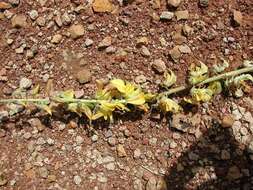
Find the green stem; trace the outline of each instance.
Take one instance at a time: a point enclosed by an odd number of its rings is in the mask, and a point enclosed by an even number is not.
[[[253,66],[251,67],[249,67],[240,69],[233,71],[232,71],[225,73],[214,76],[203,81],[197,84],[197,85],[201,85],[209,83],[223,79],[229,78],[235,76],[239,75],[244,73],[253,72]]]
[[[46,99],[0,99],[0,104],[10,103],[14,103],[27,102],[39,102],[47,104],[51,102],[50,101],[47,97]]]
[[[98,104],[102,102],[104,100],[88,99],[74,99],[76,98],[71,99],[59,98],[53,98],[55,97],[51,98],[52,101],[57,102],[72,103],[91,103]],[[126,100],[122,99],[121,100],[117,100],[117,102],[124,103],[122,104],[126,103]],[[113,104],[114,100],[109,100],[106,102],[112,102]],[[106,101],[105,99],[104,101]]]
[[[228,78],[239,75],[245,73],[253,72],[253,66],[251,67],[249,67],[236,70],[214,76],[207,79],[203,81],[196,84],[195,85],[195,86],[199,86],[216,81],[217,81]],[[191,85],[187,86],[181,86],[173,88],[161,94],[164,95],[169,96],[169,95],[177,93],[183,91],[192,87]]]
[[[90,99],[71,99],[57,98],[51,97],[53,98],[37,99],[0,99],[0,104],[12,103],[29,102],[36,103],[34,102],[39,102],[47,104],[51,103],[49,102],[51,101],[68,103],[96,103],[94,104],[101,102],[100,100]],[[207,79],[203,81],[196,84],[194,85],[198,86],[202,85],[223,79],[229,78],[235,76],[245,73],[253,72],[253,66],[251,67],[249,67],[236,70],[214,76]],[[171,89],[158,95],[158,98],[164,95],[166,96],[177,93],[183,91],[192,87],[193,86],[180,86]],[[126,103],[126,101],[124,100],[116,100],[119,101],[121,103]]]

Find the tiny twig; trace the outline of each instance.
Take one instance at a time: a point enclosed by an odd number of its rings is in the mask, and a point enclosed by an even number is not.
[[[163,174],[159,174],[159,173],[153,171],[145,166],[141,165],[140,165],[142,168],[146,170],[155,175],[160,176],[165,176]]]

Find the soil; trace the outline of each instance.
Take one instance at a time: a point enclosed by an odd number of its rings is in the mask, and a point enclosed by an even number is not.
[[[253,185],[253,115],[252,92],[239,99],[224,94],[216,96],[211,102],[192,108],[186,108],[184,114],[190,127],[186,132],[175,129],[172,124],[173,115],[156,115],[159,119],[152,113],[137,112],[117,115],[113,125],[103,121],[93,123],[97,134],[90,134],[87,123],[84,119],[69,113],[61,112],[50,117],[44,113],[32,113],[27,110],[10,117],[0,124],[0,189],[6,190],[13,189],[67,189],[121,189],[149,190],[204,189],[251,189]],[[41,87],[41,93],[46,95],[48,80],[53,81],[55,91],[71,89],[84,91],[84,96],[92,96],[96,89],[96,79],[119,78],[130,81],[136,81],[136,77],[143,75],[146,80],[139,85],[149,91],[157,91],[163,75],[155,72],[152,67],[152,62],[157,59],[162,59],[168,68],[174,71],[178,77],[177,85],[186,84],[189,65],[201,62],[211,67],[224,59],[229,61],[229,70],[235,69],[245,60],[253,60],[253,0],[209,0],[208,7],[203,7],[195,0],[183,0],[177,9],[169,7],[165,0],[136,0],[132,2],[126,0],[121,6],[118,0],[113,2],[113,12],[98,13],[94,12],[88,0],[73,1],[65,0],[24,0],[6,10],[0,8],[0,99],[11,98],[10,94],[18,88],[21,78],[26,77],[32,81],[32,87],[39,83]],[[175,16],[170,20],[159,20],[159,16],[164,11],[174,12],[180,10],[188,10],[189,18],[178,21]],[[68,29],[73,24],[83,24],[85,33],[77,39],[69,38]],[[17,15],[24,14],[27,19],[27,27],[13,28],[10,14]],[[178,45],[186,45],[192,50],[188,53],[181,53],[180,58],[176,60],[171,59],[170,50]],[[78,72],[83,69],[91,71],[91,79],[86,84],[80,84],[76,78]],[[39,17],[45,17],[45,26],[40,26],[29,15],[30,10],[37,10]],[[59,25],[54,21],[58,14],[69,13],[70,23]],[[99,49],[98,44],[107,36],[112,37],[112,43],[109,47],[116,50]],[[142,48],[136,43],[140,37],[148,37],[148,43],[143,45],[149,50],[150,55],[143,55]],[[235,121],[229,128],[223,128],[221,124],[223,118],[228,115],[232,115]],[[242,15],[242,23],[236,25],[233,16],[233,10],[241,11]],[[62,34],[62,40],[57,44],[50,43],[54,34]],[[194,31],[189,35],[184,35],[182,29],[187,24]],[[93,43],[86,48],[85,44],[86,39],[92,39]],[[17,48],[24,46],[23,53],[17,53]],[[1,105],[0,110],[8,110],[7,106]],[[33,56],[26,55],[30,51],[35,51]],[[161,2],[160,6],[154,7],[155,2]],[[174,39],[175,34],[180,35],[180,39]],[[83,10],[77,11],[81,6],[86,6]],[[12,38],[12,43],[7,43]]]

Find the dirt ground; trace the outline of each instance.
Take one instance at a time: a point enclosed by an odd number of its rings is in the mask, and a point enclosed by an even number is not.
[[[77,94],[84,97],[93,95],[96,88],[96,79],[108,80],[115,77],[136,82],[148,91],[157,91],[163,75],[156,72],[152,65],[155,60],[162,60],[168,68],[174,71],[178,77],[177,85],[186,84],[188,68],[192,64],[201,61],[210,67],[215,64],[221,63],[223,59],[228,60],[230,64],[229,70],[236,68],[245,60],[253,60],[253,0],[136,0],[131,1],[67,0],[5,0],[0,2],[0,99],[12,98],[11,94],[22,85],[28,90],[40,83],[42,94],[46,92],[49,84],[53,82],[55,91],[75,89]],[[50,117],[42,113],[33,113],[27,110],[23,111],[16,107],[17,112],[0,124],[0,189],[7,190],[15,189],[22,190],[31,189],[42,190],[46,189],[57,190],[83,189],[102,190],[118,189],[123,190],[180,190],[207,189],[222,190],[226,189],[249,190],[253,187],[253,99],[252,90],[239,99],[224,94],[216,96],[212,101],[195,108],[186,109],[182,115],[155,116],[151,113],[144,113],[135,112],[117,116],[115,123],[99,122],[95,123],[96,134],[90,134],[87,128],[87,123],[84,119],[72,114],[63,112]],[[180,129],[181,123],[175,123],[176,116],[188,124],[187,130]],[[222,123],[228,116],[233,122],[225,128]],[[0,106],[0,116],[8,110],[8,106]],[[172,7],[169,3],[179,1],[180,5]]]

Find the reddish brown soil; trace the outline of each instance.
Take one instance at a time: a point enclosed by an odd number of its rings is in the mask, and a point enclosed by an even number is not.
[[[230,113],[233,104],[243,107],[251,113],[252,109],[245,99],[236,99],[219,94],[212,102],[194,109],[184,110],[189,118],[196,113],[200,118],[192,128],[192,133],[181,133],[170,127],[171,119],[170,115],[163,119],[153,120],[150,113],[143,114],[139,113],[120,115],[114,124],[103,122],[94,123],[99,139],[94,143],[88,133],[86,121],[67,113],[59,116],[48,117],[41,114],[34,115],[24,112],[0,124],[0,173],[8,183],[0,187],[4,190],[15,189],[23,190],[30,189],[109,189],[144,189],[151,190],[166,189],[170,190],[179,189],[249,189],[253,187],[253,165],[246,150],[246,145],[237,141],[231,129],[223,129],[218,124],[223,116]],[[0,98],[12,98],[4,92],[7,88],[13,91],[17,88],[22,77],[32,79],[34,85],[39,83],[43,94],[46,85],[41,76],[47,73],[54,82],[54,90],[73,89],[77,90],[84,89],[85,95],[90,96],[95,92],[95,79],[108,79],[109,76],[134,81],[136,76],[144,75],[147,80],[146,89],[154,91],[158,91],[157,85],[163,76],[155,73],[151,66],[152,60],[162,58],[168,67],[178,75],[178,85],[185,84],[189,66],[193,63],[203,62],[210,66],[220,62],[222,58],[229,60],[231,70],[239,65],[246,59],[253,60],[253,0],[209,0],[209,6],[205,8],[199,6],[196,0],[183,0],[177,10],[188,10],[190,14],[190,19],[177,21],[175,17],[170,21],[154,21],[150,15],[154,13],[160,15],[162,11],[168,10],[165,1],[161,1],[161,8],[153,9],[149,1],[141,0],[119,7],[115,14],[107,13],[95,13],[88,9],[79,14],[73,13],[75,20],[71,23],[81,23],[85,28],[85,35],[76,40],[64,36],[69,26],[38,27],[30,18],[28,12],[34,9],[38,11],[39,15],[47,17],[56,10],[64,12],[77,5],[67,0],[48,1],[43,8],[36,1],[24,0],[16,7],[8,10],[15,14],[25,14],[29,25],[25,28],[14,29],[9,18],[0,19],[0,71],[5,67],[8,80],[4,82],[0,81]],[[169,52],[177,43],[171,39],[174,31],[185,23],[194,28],[194,33],[186,38],[186,43],[191,49],[192,53],[182,55],[177,64],[170,57]],[[111,54],[98,50],[97,45],[105,36],[111,36],[113,40],[112,47],[122,48],[129,53],[125,56],[119,56],[115,53]],[[81,85],[76,81],[75,76],[80,69],[78,54],[82,54],[87,63],[84,67],[90,70],[92,74],[91,82]],[[25,54],[16,54],[15,51],[25,39],[26,46],[25,52],[34,45],[38,45],[38,53],[31,59],[27,59]],[[93,158],[95,149],[102,157],[109,156],[116,158],[113,162],[115,166],[114,170],[109,170],[102,164],[97,163],[98,158]],[[142,56],[140,50],[136,45],[136,40],[143,36],[147,36],[149,40],[147,47],[151,53],[150,57]],[[243,24],[237,27],[233,26],[231,19],[233,8],[243,13]],[[28,123],[28,119],[37,117],[47,127],[39,133]],[[236,165],[240,170],[241,177],[232,180],[228,178],[228,169]],[[57,33],[63,34],[63,41],[56,45],[49,45],[50,37]],[[167,184],[167,188],[151,187],[147,185],[152,179]],[[122,158],[117,155],[116,146],[122,144],[128,156]],[[74,58],[69,61],[64,61],[62,54],[65,49],[72,53]],[[230,157],[227,161],[220,158],[220,152],[225,149],[230,153]],[[84,48],[83,44],[88,37],[94,41],[92,46]],[[55,140],[53,145],[38,142],[40,138]],[[117,140],[115,145],[108,145],[108,133]],[[133,157],[135,149],[140,149],[142,154],[139,159]],[[74,176],[80,176],[83,181],[77,186],[74,181]],[[225,37],[233,37],[235,42],[227,43],[223,42]],[[78,146],[75,141],[77,136],[81,136],[84,141]],[[130,23],[126,26],[121,22],[119,18],[127,18]],[[195,160],[188,160],[191,152],[199,157]],[[162,36],[166,41],[168,46],[162,46],[160,42]],[[41,168],[47,168],[48,175],[41,174]],[[9,45],[5,42],[9,38],[14,39],[13,44]],[[174,149],[169,146],[172,141],[176,141],[177,145]],[[71,128],[70,121],[77,123],[77,128]],[[200,128],[202,135],[197,136],[195,128]],[[100,174],[106,177],[106,182],[98,178]],[[31,133],[31,138],[24,138],[25,133]],[[182,171],[178,171],[179,164],[185,166]],[[45,69],[45,65],[53,66],[52,70]],[[65,130],[59,130],[60,125],[66,125]],[[94,30],[88,30],[89,25],[94,25]],[[229,55],[224,53],[225,49],[229,49]],[[247,125],[241,120],[242,126]],[[139,181],[140,187],[135,186]],[[0,109],[7,109],[3,105]],[[244,98],[253,96],[249,94]],[[152,143],[154,137],[157,141]],[[248,134],[252,137],[252,131]]]

